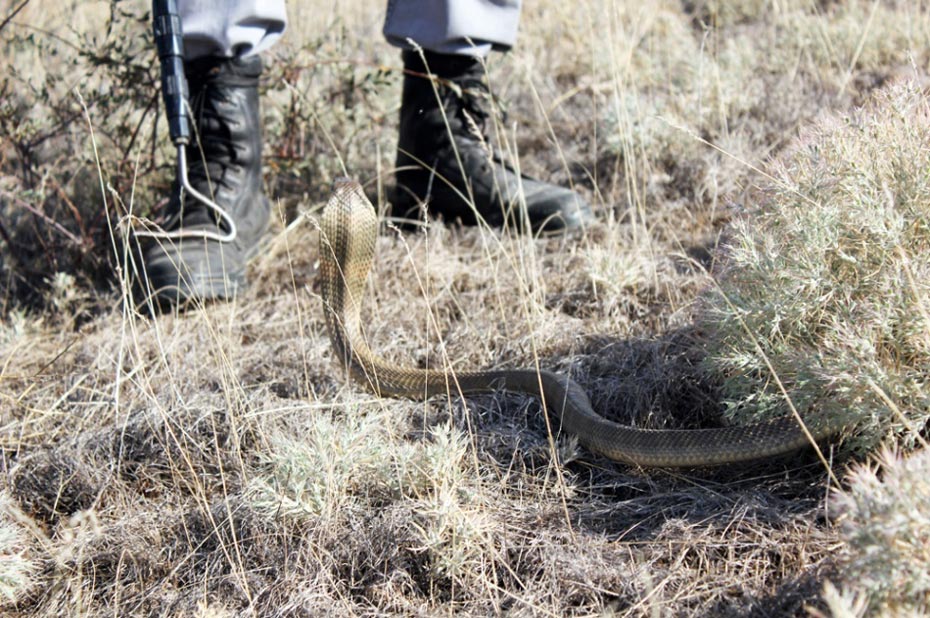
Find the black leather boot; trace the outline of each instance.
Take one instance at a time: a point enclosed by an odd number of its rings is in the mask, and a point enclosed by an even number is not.
[[[191,92],[191,102],[196,128],[192,144],[185,149],[190,186],[217,204],[221,211],[214,210],[181,188],[180,180],[175,182],[166,213],[169,217],[163,233],[148,234],[142,249],[143,279],[141,283],[143,298],[154,298],[161,304],[182,304],[191,300],[229,299],[245,284],[245,264],[256,250],[269,222],[270,206],[262,190],[261,150],[262,146],[258,86],[262,63],[258,55],[246,58],[205,58],[186,63],[185,69]]]
[[[425,52],[426,67],[418,51],[403,51],[405,71],[403,86],[396,171],[396,186],[391,197],[393,215],[408,218],[417,218],[421,204],[425,204],[429,213],[471,225],[476,224],[479,217],[494,227],[508,223],[521,227],[526,220],[533,231],[556,232],[581,226],[592,218],[591,208],[582,197],[573,191],[518,174],[500,155],[489,148],[489,142],[485,137],[485,126],[491,102],[484,69],[477,58]]]

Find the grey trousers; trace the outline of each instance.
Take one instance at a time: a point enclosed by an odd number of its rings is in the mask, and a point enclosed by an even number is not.
[[[397,47],[410,48],[409,40],[426,49],[440,53],[484,56],[492,49],[508,49],[513,46],[517,33],[521,0],[388,0],[383,33],[389,42]],[[287,22],[285,0],[179,0],[186,56],[190,59],[208,55],[241,56],[258,53],[270,47],[284,32]]]

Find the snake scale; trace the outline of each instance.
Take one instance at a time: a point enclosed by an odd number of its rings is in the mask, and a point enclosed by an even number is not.
[[[516,369],[452,372],[396,366],[375,355],[364,340],[361,328],[360,308],[368,273],[372,265],[378,228],[377,214],[358,183],[348,179],[339,179],[334,184],[333,193],[322,215],[320,253],[321,290],[328,331],[334,351],[354,378],[366,385],[377,395],[421,399],[438,394],[487,392],[501,390],[521,392],[540,399],[558,428],[576,435],[582,445],[613,460],[647,467],[686,467],[709,466],[757,460],[794,451],[837,433],[842,428],[823,421],[806,431],[792,416],[749,425],[707,429],[657,430],[641,429],[620,425],[601,416],[594,411],[584,390],[568,377],[547,371]]]

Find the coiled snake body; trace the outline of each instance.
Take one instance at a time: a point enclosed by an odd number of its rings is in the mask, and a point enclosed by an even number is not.
[[[525,393],[540,399],[558,427],[576,435],[582,445],[611,459],[641,466],[668,467],[709,466],[761,459],[797,450],[838,432],[840,427],[823,422],[805,431],[793,416],[751,425],[709,429],[651,430],[627,427],[605,419],[594,411],[584,390],[567,377],[550,372],[525,369],[449,372],[395,366],[375,355],[366,343],[361,333],[360,306],[368,273],[372,264],[378,228],[377,215],[358,183],[347,179],[336,180],[333,193],[322,215],[320,254],[321,289],[328,330],[334,350],[355,379],[367,385],[376,395],[410,398],[426,398],[436,394],[488,392],[502,389]]]

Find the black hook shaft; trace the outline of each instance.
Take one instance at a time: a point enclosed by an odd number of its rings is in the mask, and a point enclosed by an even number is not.
[[[191,131],[187,111],[189,91],[184,69],[184,52],[182,34],[182,27],[177,0],[153,0],[153,29],[161,70],[161,83],[171,139],[178,146],[190,143]]]

